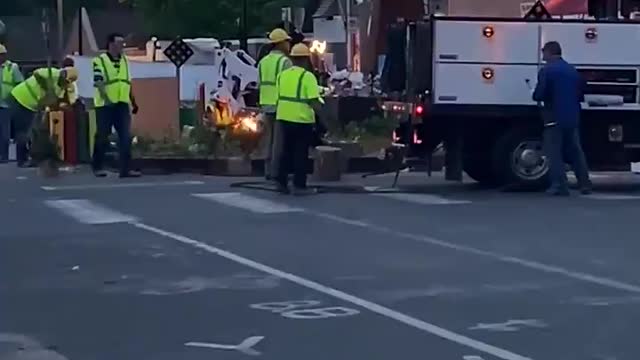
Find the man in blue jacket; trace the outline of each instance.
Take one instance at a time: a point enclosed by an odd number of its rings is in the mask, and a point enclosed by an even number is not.
[[[542,50],[545,66],[538,72],[538,81],[533,94],[533,100],[544,103],[543,111],[544,129],[544,146],[550,166],[551,187],[547,191],[550,195],[563,196],[569,195],[566,176],[565,163],[571,163],[582,193],[588,195],[591,191],[591,183],[585,158],[580,139],[580,123],[581,103],[584,99],[584,91],[586,84],[577,70],[563,59],[561,47],[558,42],[552,41],[545,44]]]

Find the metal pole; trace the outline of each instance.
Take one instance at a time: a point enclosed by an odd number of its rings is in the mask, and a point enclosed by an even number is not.
[[[61,65],[63,59],[64,53],[64,37],[63,33],[64,21],[63,14],[64,0],[57,0],[57,17],[58,27],[57,31],[58,43],[57,50],[58,54],[57,58]]]
[[[346,0],[346,30],[347,62],[347,67],[352,70],[353,51],[352,47],[351,26],[351,0]]]
[[[83,54],[83,10],[82,3],[79,7],[78,12],[78,53],[81,57]]]
[[[248,52],[248,7],[247,0],[243,0],[242,7],[242,19],[241,21],[242,25],[241,29],[240,48],[246,52]]]

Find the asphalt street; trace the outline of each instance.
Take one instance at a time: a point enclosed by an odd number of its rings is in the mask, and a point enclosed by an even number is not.
[[[314,359],[555,360],[639,360],[637,335],[640,331],[640,249],[639,238],[640,176],[598,175],[595,195],[554,198],[532,193],[503,193],[466,184],[444,185],[440,179],[404,173],[400,192],[374,192],[374,188],[390,184],[391,178],[347,179],[353,185],[366,185],[370,193],[328,193],[305,197],[284,196],[264,191],[229,186],[241,179],[194,176],[156,176],[124,181],[116,178],[95,179],[83,172],[65,174],[57,179],[42,179],[34,171],[0,166],[0,224],[0,360],[137,360],[264,359],[283,360]]]

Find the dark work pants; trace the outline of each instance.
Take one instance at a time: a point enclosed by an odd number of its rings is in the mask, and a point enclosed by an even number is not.
[[[11,110],[8,108],[0,107],[0,162],[4,162],[8,161],[9,153],[9,146],[11,135]]]
[[[29,141],[31,137],[31,130],[37,115],[37,113],[26,108],[16,101],[15,99],[11,98],[10,100],[11,116],[11,120],[15,134],[14,135],[16,143],[16,159],[18,165],[24,165],[29,159]]]
[[[118,142],[120,174],[125,174],[129,172],[129,167],[131,156],[131,134],[130,130],[131,122],[130,105],[122,102],[102,107],[96,109],[96,126],[97,124],[92,165],[94,171],[103,170],[105,153],[109,146],[109,141],[108,139],[112,132],[113,127],[118,134]]]
[[[313,131],[313,124],[306,124],[277,120],[275,125],[279,127],[279,133],[281,137],[282,147],[279,156],[277,181],[282,186],[288,186],[288,175],[291,170],[294,174],[294,187],[301,189],[306,188],[307,176],[307,167],[310,143]]]
[[[281,139],[279,126],[277,126],[274,113],[267,113],[263,113],[265,130],[264,134],[263,145],[265,147],[264,151],[265,161],[265,176],[268,180],[276,177],[278,172],[278,162],[281,149]]]
[[[551,190],[556,191],[568,191],[565,162],[571,164],[573,170],[578,181],[578,185],[582,188],[591,188],[591,183],[584,153],[581,146],[580,134],[578,128],[565,128],[555,125],[544,129],[544,145],[550,164]]]

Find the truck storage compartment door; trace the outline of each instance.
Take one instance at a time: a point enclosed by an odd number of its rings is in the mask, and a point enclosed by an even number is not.
[[[532,99],[530,86],[535,86],[538,69],[536,65],[501,65],[441,63],[436,65],[434,102],[440,104],[495,105],[535,105]]]
[[[505,22],[495,23],[480,20],[474,21],[463,21],[440,19],[436,19],[434,29],[435,33],[434,40],[434,61],[438,62],[477,63],[500,63],[537,64],[540,56],[539,35],[539,27],[537,23],[517,22]]]
[[[563,48],[563,56],[568,62],[577,66],[602,65],[612,66],[619,65],[631,65],[640,66],[640,47],[634,43],[640,38],[640,26],[636,23],[541,23],[541,38],[543,44],[548,41],[558,41]]]

